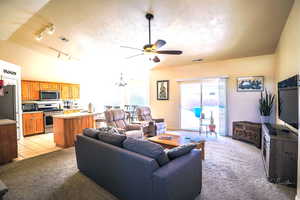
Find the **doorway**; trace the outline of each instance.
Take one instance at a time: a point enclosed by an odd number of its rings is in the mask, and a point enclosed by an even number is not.
[[[181,129],[186,130],[197,131],[201,131],[201,133],[206,133],[210,131],[209,125],[215,125],[215,133],[219,135],[228,135],[227,126],[227,78],[210,78],[208,79],[203,79],[195,81],[187,81],[181,82],[180,86],[181,96],[181,105],[180,112]]]

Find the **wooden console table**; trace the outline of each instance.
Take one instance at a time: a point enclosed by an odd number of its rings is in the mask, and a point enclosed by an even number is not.
[[[244,121],[236,121],[238,122],[233,122],[233,133],[232,138],[235,139],[247,142],[254,144],[257,148],[260,148],[261,146],[261,127],[262,127],[260,123],[256,123]]]

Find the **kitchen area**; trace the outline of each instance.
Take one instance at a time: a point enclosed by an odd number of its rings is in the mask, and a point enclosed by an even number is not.
[[[97,114],[90,109],[89,112],[80,105],[80,85],[71,83],[52,82],[29,80],[21,80],[21,67],[0,60],[0,165],[16,160],[20,160],[59,150],[73,145],[75,136],[73,135],[82,133],[83,128],[91,128],[96,126],[95,119]],[[54,123],[60,119],[67,123],[72,120],[72,123],[76,128],[72,126],[67,127],[60,123]],[[72,134],[73,140],[68,142],[68,145],[63,144],[67,141],[64,138],[71,136],[64,133]],[[56,129],[57,134],[54,134]]]
[[[86,112],[80,104],[80,85],[78,84],[39,81],[25,80],[21,80],[22,89],[21,93],[22,105],[23,139],[18,140],[19,148],[19,157],[26,158],[58,150],[65,147],[61,145],[59,135],[54,134],[55,118],[57,116],[63,117],[80,116],[88,113]],[[93,122],[87,126],[89,127],[94,127],[94,121]],[[78,135],[82,130],[82,129],[77,132]],[[64,133],[69,131],[65,130]]]

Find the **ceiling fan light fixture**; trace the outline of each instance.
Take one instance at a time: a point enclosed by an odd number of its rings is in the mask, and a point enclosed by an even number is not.
[[[46,33],[50,35],[54,34],[54,33],[56,29],[57,28],[53,25],[55,24],[49,24],[51,25],[47,26],[46,30],[48,32]]]

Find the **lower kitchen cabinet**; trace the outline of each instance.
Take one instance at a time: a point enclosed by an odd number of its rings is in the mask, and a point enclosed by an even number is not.
[[[24,136],[31,135],[41,133],[45,132],[44,131],[44,127],[43,112],[35,112],[31,113],[23,113],[23,134]]]
[[[1,124],[1,120],[0,119],[0,164],[4,164],[9,162],[13,160],[15,158],[17,158],[17,132],[16,123]],[[3,121],[12,121],[10,120],[2,120]]]

